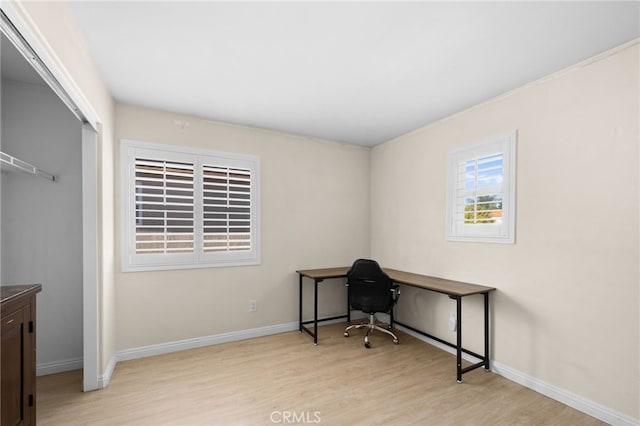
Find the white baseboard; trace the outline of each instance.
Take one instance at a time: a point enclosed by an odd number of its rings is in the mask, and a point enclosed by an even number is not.
[[[494,361],[490,361],[491,371],[514,382],[526,387],[575,409],[598,419],[608,424],[616,426],[640,426],[640,419],[636,419],[578,395],[572,393],[566,390],[550,384],[500,363]],[[455,349],[432,339],[398,325],[398,329],[436,347],[452,354],[456,353]],[[468,361],[473,362],[478,362],[477,359],[467,354],[463,353],[463,358]]]
[[[81,369],[83,368],[83,357],[77,357],[68,359],[56,361],[41,363],[36,364],[36,376],[40,376],[53,374],[63,372]]]
[[[226,333],[165,343],[123,350],[116,352],[116,361],[122,361],[129,360],[158,355],[224,343],[264,336],[297,330],[299,326],[298,322],[291,322],[283,324],[257,328]]]
[[[298,330],[299,324],[297,321],[288,323],[226,333],[176,341],[153,345],[129,349],[121,350],[116,352],[116,361],[123,361],[170,353],[180,351],[208,346],[270,335]],[[322,321],[322,325],[346,321],[343,319]]]
[[[110,359],[110,360],[105,371],[102,375],[98,377],[98,389],[103,389],[107,387],[113,374],[117,362],[115,356]]]
[[[575,409],[598,419],[608,424],[616,426],[640,426],[640,419],[636,419],[590,400],[521,372],[498,362],[491,362],[491,370],[495,373],[524,386]]]
[[[73,358],[59,361],[57,361],[36,364],[36,376],[41,376],[76,370],[82,370],[84,366],[82,357]],[[109,363],[105,372],[98,379],[98,389],[105,388],[108,384],[116,364],[115,356]]]

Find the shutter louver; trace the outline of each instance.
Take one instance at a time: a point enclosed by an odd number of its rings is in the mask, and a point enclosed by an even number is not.
[[[202,169],[203,201],[203,253],[252,251],[251,206],[252,208],[251,189],[252,181],[251,170],[247,169],[209,165],[204,165]]]
[[[135,238],[136,254],[156,254],[193,253],[195,248],[194,237],[194,164],[167,161],[135,158]]]

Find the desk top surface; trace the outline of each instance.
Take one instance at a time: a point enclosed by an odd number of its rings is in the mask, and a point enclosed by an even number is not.
[[[494,287],[490,287],[474,284],[450,280],[407,272],[397,270],[388,268],[383,268],[393,281],[397,283],[430,290],[455,296],[464,296],[485,293],[496,290]],[[350,267],[335,267],[329,268],[302,270],[295,271],[300,275],[306,277],[316,280],[345,277]]]

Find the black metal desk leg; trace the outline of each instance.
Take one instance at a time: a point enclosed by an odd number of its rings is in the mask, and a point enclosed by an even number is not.
[[[314,280],[314,345],[317,345],[318,337],[318,284],[320,280],[315,279],[317,280]]]
[[[303,277],[301,274],[299,277],[299,331],[302,332],[303,330],[303,318],[302,313],[303,301],[303,297],[302,293],[303,289]]]
[[[462,321],[461,296],[456,296],[456,302],[457,338],[456,346],[457,368],[457,382],[462,384]]]
[[[484,356],[485,354],[484,362],[484,366],[485,370],[489,371],[490,367],[489,330],[489,293],[487,292],[483,294],[484,298]]]

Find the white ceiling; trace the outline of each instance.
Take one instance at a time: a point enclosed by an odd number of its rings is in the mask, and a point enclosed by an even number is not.
[[[117,2],[101,2],[71,2],[71,8],[91,52],[110,90],[118,101],[205,117],[210,119],[371,146],[413,130],[640,36],[640,2],[331,2]]]

